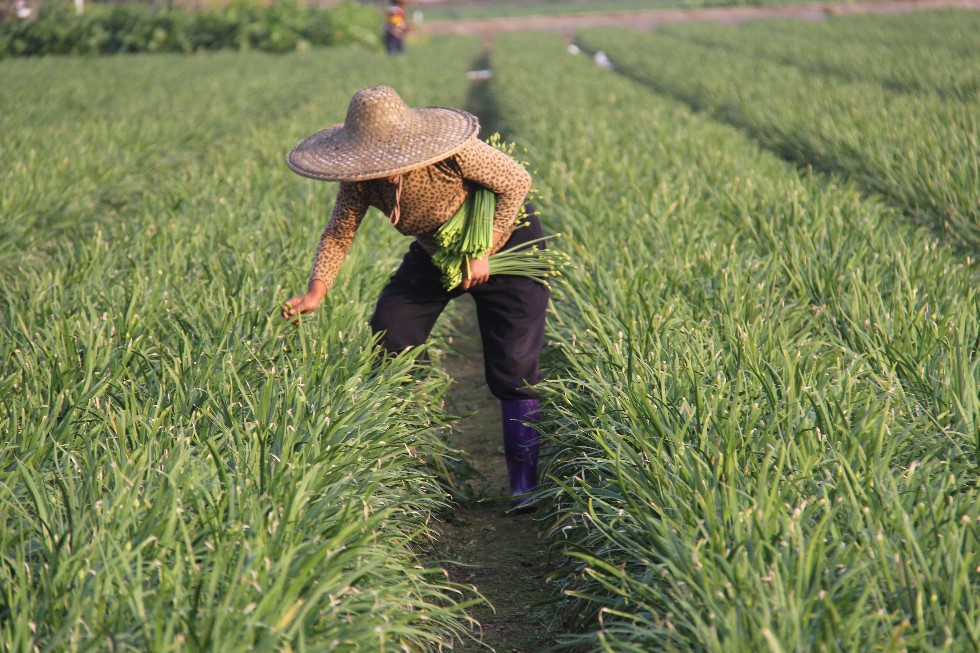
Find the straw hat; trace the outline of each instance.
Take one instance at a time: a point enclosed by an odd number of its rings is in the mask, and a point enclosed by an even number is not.
[[[324,181],[358,181],[387,177],[431,164],[455,153],[480,131],[476,116],[461,110],[437,107],[414,109],[407,106],[394,89],[386,86],[375,86],[358,91],[351,100],[344,123],[332,126],[301,141],[287,156],[287,163],[292,170],[301,175]]]

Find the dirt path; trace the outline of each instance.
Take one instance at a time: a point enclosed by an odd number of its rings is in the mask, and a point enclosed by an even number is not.
[[[459,325],[460,334],[442,363],[455,382],[448,394],[447,408],[466,417],[460,420],[452,437],[452,445],[470,455],[473,465],[483,477],[470,484],[474,499],[459,506],[441,529],[443,534],[437,545],[437,554],[453,581],[475,586],[493,606],[473,609],[469,614],[482,625],[482,631],[472,633],[484,643],[467,642],[453,650],[468,652],[493,650],[499,653],[532,653],[551,645],[550,608],[545,604],[552,599],[552,589],[546,584],[547,558],[535,514],[514,515],[506,514],[508,485],[502,442],[499,402],[491,395],[484,379],[482,354],[472,300],[464,297],[453,303],[453,322]]]
[[[578,14],[574,15],[442,21],[426,23],[417,26],[420,33],[433,35],[442,34],[479,34],[489,43],[498,32],[520,30],[545,30],[558,32],[571,41],[579,28],[597,26],[631,26],[639,30],[651,30],[662,24],[677,22],[701,20],[734,24],[760,18],[792,17],[810,20],[822,20],[829,16],[872,12],[887,13],[904,13],[923,9],[956,8],[980,9],[980,0],[877,0],[869,2],[800,4],[784,6],[748,6],[701,8]]]

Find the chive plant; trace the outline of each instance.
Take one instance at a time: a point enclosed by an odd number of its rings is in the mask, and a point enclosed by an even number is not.
[[[469,275],[471,260],[482,258],[492,251],[494,243],[493,221],[496,204],[496,196],[490,189],[477,185],[466,197],[463,203],[452,217],[437,230],[435,237],[439,248],[432,258],[433,262],[442,274],[443,286],[449,291],[462,284],[464,270]],[[491,275],[503,274],[526,277],[547,285],[550,279],[561,277],[561,269],[571,262],[565,253],[544,248],[543,243],[555,236],[545,236],[519,245],[500,250],[489,257],[489,270]],[[498,132],[487,138],[487,143],[512,156],[515,149],[514,143],[504,143]],[[526,205],[522,205],[512,229],[516,230],[526,226],[527,214]],[[525,167],[529,164],[522,162]]]
[[[712,48],[722,48],[847,81],[876,83],[888,90],[916,94],[935,94],[947,100],[975,101],[980,90],[980,73],[975,65],[969,65],[977,57],[970,47],[973,38],[969,31],[952,30],[946,21],[934,27],[928,18],[932,12],[918,20],[897,22],[877,40],[865,32],[859,39],[842,29],[855,21],[831,21],[827,23],[785,20],[775,25],[768,21],[752,21],[735,27],[709,23],[689,23],[666,26],[657,32]],[[976,21],[972,12],[955,12],[965,27]],[[972,30],[980,29],[980,22]]]
[[[948,101],[938,96],[890,91],[875,83],[846,81],[743,52],[734,52],[674,38],[614,29],[596,30],[582,36],[585,49],[606,51],[620,69],[651,88],[750,132],[757,141],[799,164],[849,176],[870,191],[884,194],[901,210],[962,246],[965,255],[975,258],[980,252],[980,162],[977,145],[980,132],[976,94],[965,91],[966,99]],[[972,54],[946,57],[952,66],[977,61],[975,49]],[[684,67],[672,64],[677,57],[685,62]],[[777,104],[768,101],[773,96],[784,98]]]
[[[883,88],[884,71],[845,83],[841,59],[801,66],[697,43],[672,37],[595,30],[582,41],[612,55],[622,76],[569,53],[561,38],[519,33],[497,38],[489,93],[508,130],[536,162],[537,205],[547,230],[564,233],[561,250],[576,261],[552,295],[542,431],[551,447],[541,515],[554,555],[559,614],[572,629],[559,646],[579,650],[976,650],[980,644],[977,466],[980,462],[980,301],[973,243],[976,132],[970,96]],[[341,116],[352,93],[367,84],[393,83],[411,105],[466,106],[466,65],[482,56],[479,40],[452,38],[419,45],[410,58],[392,59],[354,49],[270,57],[257,54],[1,62],[0,139],[7,157],[0,208],[0,451],[0,642],[3,649],[433,650],[468,638],[467,607],[481,597],[421,562],[447,496],[433,463],[450,456],[441,402],[449,380],[409,356],[379,360],[366,318],[377,292],[396,264],[397,238],[380,213],[363,223],[343,273],[319,312],[296,326],[277,318],[278,303],[303,284],[335,188],[291,175],[280,158],[299,138]],[[838,30],[808,32],[815,48],[873,54],[888,39],[957,52],[972,23],[952,13],[832,20]]]
[[[556,292],[544,433],[554,448],[544,495],[553,501],[547,533],[561,561],[552,581],[565,596],[566,617],[578,630],[562,641],[573,650],[975,650],[980,634],[976,484],[980,364],[976,348],[979,321],[976,268],[954,248],[940,243],[888,201],[860,193],[854,179],[803,171],[760,148],[753,136],[651,92],[646,70],[662,72],[676,85],[723,79],[690,57],[653,58],[644,44],[654,36],[606,32],[600,44],[607,53],[631,50],[626,76],[600,69],[586,57],[569,55],[562,40],[515,34],[497,39],[492,87],[513,138],[532,145],[543,189],[542,213],[558,222],[577,264]],[[792,94],[749,95],[770,67],[758,61],[738,83],[747,93],[733,96],[752,110],[792,113],[799,110]],[[519,91],[532,83],[540,93],[530,106]],[[961,192],[954,184],[938,192]]]
[[[352,93],[366,83],[395,83],[412,105],[464,105],[466,63],[479,55],[478,40],[450,39],[416,50],[410,64],[353,48],[275,57],[253,53],[72,60],[5,61],[0,96],[0,143],[14,165],[4,168],[0,249],[0,471],[0,648],[7,650],[426,650],[469,637],[468,605],[480,599],[473,589],[453,584],[422,560],[448,496],[432,462],[452,453],[443,437],[449,418],[440,408],[448,380],[415,364],[415,355],[381,360],[366,320],[374,297],[395,265],[396,236],[382,218],[366,220],[347,265],[364,273],[345,274],[317,314],[297,327],[281,319],[277,306],[305,283],[315,244],[337,189],[296,177],[281,158],[300,137],[342,115]]]

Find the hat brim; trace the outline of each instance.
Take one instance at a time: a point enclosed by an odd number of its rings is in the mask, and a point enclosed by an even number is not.
[[[402,125],[388,133],[369,136],[346,129],[343,123],[332,126],[302,140],[286,157],[288,166],[297,174],[322,181],[361,181],[387,177],[429,165],[454,154],[479,133],[480,126],[476,117],[465,111],[440,107],[411,109],[414,118],[409,125]]]

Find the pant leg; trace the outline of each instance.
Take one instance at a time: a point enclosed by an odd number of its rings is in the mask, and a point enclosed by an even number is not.
[[[385,46],[387,54],[398,54],[404,52],[404,42],[403,38],[390,32],[386,31],[384,35]]]
[[[486,379],[492,394],[502,400],[535,399],[539,397],[532,387],[541,380],[539,362],[544,340],[546,311],[550,298],[550,291],[545,285],[527,278],[508,275],[497,275],[469,291],[474,297],[483,345]],[[540,237],[544,234],[532,208],[528,225],[515,230],[505,247],[511,247]]]
[[[381,344],[388,352],[395,353],[424,344],[431,332],[437,319],[454,294],[443,290],[440,273],[424,250],[416,243],[412,243],[401,264],[380,294],[370,324],[373,332],[382,334]]]

